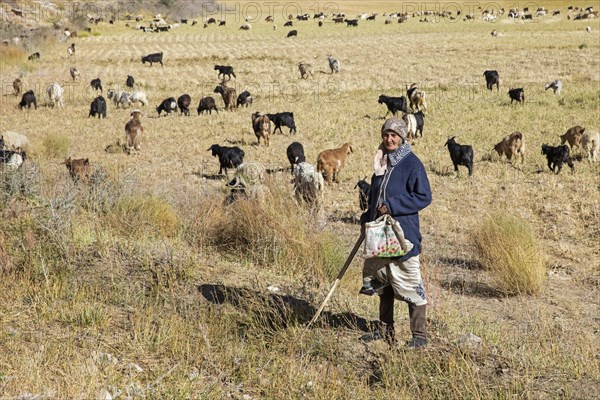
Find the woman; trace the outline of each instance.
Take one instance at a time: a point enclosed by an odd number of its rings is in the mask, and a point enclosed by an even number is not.
[[[422,237],[420,232],[418,212],[428,206],[432,200],[430,186],[423,164],[413,152],[410,145],[406,140],[408,131],[405,123],[401,120],[391,118],[385,121],[381,131],[383,141],[375,157],[375,172],[372,177],[369,208],[361,217],[361,224],[372,221],[381,215],[388,214],[398,221],[404,232],[404,236],[412,244],[412,248],[402,257],[389,259],[381,258],[373,258],[365,260],[365,275],[373,273],[376,280],[383,284],[389,284],[380,291],[379,317],[382,331],[374,333],[376,337],[384,336],[388,343],[395,344],[394,317],[394,298],[408,302],[412,339],[406,344],[413,349],[427,344],[426,321],[426,295],[421,277],[419,257]],[[373,288],[368,286],[368,278],[360,293],[375,294]]]

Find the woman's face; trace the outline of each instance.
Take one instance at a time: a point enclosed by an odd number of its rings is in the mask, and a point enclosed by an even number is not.
[[[384,146],[388,152],[390,152],[394,151],[401,145],[402,141],[401,137],[396,133],[392,131],[387,131],[383,133],[382,132],[382,137]]]

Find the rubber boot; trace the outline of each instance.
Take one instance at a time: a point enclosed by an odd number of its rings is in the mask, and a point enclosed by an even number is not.
[[[426,309],[426,305],[417,306],[409,303],[409,308],[410,326],[412,335],[412,339],[406,345],[411,348],[416,348],[424,346],[427,344],[427,330]]]

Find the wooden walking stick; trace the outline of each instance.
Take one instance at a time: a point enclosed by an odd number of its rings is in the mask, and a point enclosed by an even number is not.
[[[340,271],[330,290],[322,303],[309,323],[307,327],[310,327],[318,318],[322,312],[325,306],[329,300],[348,268],[352,261],[365,238],[364,230],[359,237],[356,243],[350,253],[344,265]]]

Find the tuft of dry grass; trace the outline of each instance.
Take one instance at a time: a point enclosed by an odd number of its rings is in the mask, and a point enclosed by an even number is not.
[[[176,212],[168,202],[154,196],[148,195],[135,195],[133,196],[125,197],[119,200],[112,211],[107,217],[111,220],[111,226],[123,235],[136,237],[141,236],[154,236],[158,235],[167,237],[171,237],[175,235],[179,227],[179,218]]]
[[[71,143],[71,139],[65,135],[54,133],[50,133],[43,139],[42,144],[44,154],[49,158],[60,158],[67,157]]]
[[[26,59],[26,54],[25,50],[19,47],[9,45],[5,46],[0,46],[0,65],[5,66],[18,64],[22,62]]]
[[[539,245],[526,221],[515,216],[504,213],[497,213],[484,220],[479,229],[475,231],[474,242],[481,262],[492,274],[492,279],[497,289],[501,292],[508,295],[518,295],[522,294],[537,295],[543,291],[547,275],[544,257],[539,249]]]

